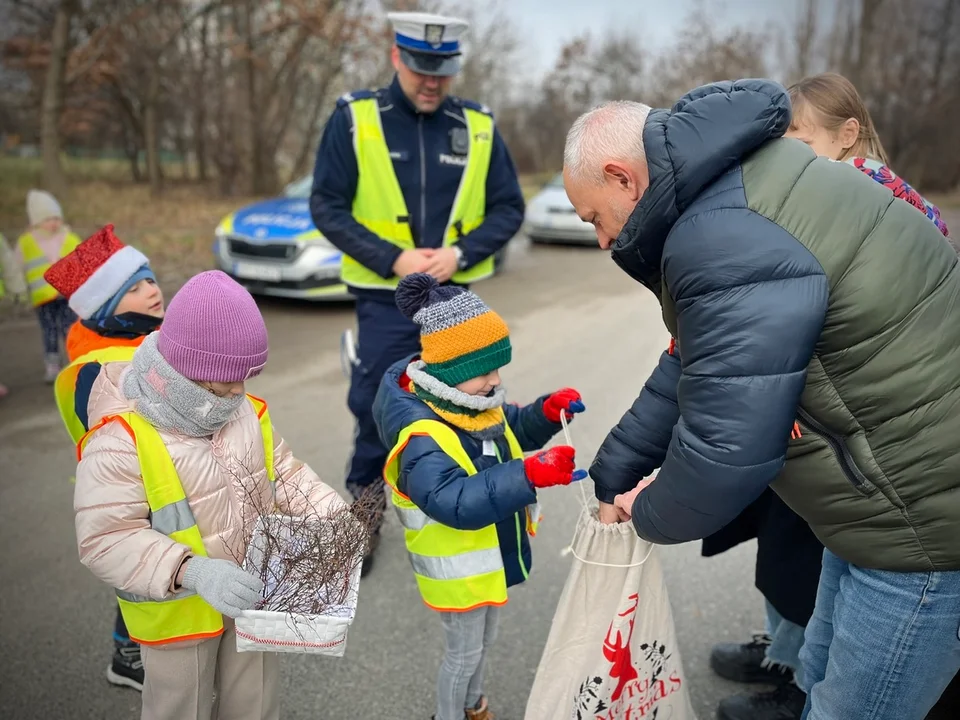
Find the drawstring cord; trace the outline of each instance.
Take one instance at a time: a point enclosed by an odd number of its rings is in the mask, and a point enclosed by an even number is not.
[[[600,567],[619,568],[631,568],[641,566],[649,559],[654,547],[654,543],[649,543],[649,548],[641,561],[627,564],[604,563],[588,560],[579,556],[574,549],[582,526],[581,521],[585,515],[589,517],[591,513],[590,504],[582,480],[576,484],[579,486],[581,511],[574,533],[569,545],[561,550],[561,557],[571,554],[581,563]],[[560,411],[560,421],[566,445],[574,447],[565,412]]]

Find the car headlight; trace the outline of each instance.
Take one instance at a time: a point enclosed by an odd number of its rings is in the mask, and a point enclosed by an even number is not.
[[[303,247],[316,247],[326,249],[331,249],[334,247],[323,235],[318,237],[314,237],[310,239],[300,241]]]

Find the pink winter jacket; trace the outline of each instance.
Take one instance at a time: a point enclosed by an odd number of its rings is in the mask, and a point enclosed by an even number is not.
[[[150,528],[147,505],[134,442],[122,424],[113,421],[96,430],[87,443],[77,470],[74,505],[80,559],[99,579],[120,590],[160,600],[171,596],[175,575],[189,548]],[[159,431],[176,468],[210,557],[231,560],[244,557],[244,540],[257,515],[240,485],[242,479],[267,502],[272,492],[267,479],[259,421],[250,403],[243,403],[231,420],[210,438],[195,438]],[[296,459],[278,433],[274,430],[274,453],[278,512],[299,516],[314,507],[321,515],[346,505],[336,492],[321,481],[309,467]],[[91,429],[105,416],[134,410],[120,389],[128,363],[106,363],[91,390],[89,420]]]

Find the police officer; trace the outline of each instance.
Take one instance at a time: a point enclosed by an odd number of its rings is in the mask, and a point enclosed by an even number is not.
[[[382,472],[386,454],[373,421],[372,406],[382,376],[391,364],[420,350],[418,327],[397,310],[393,296],[400,278],[415,272],[427,272],[443,283],[468,284],[493,275],[495,254],[518,232],[523,220],[524,204],[514,164],[486,106],[447,94],[461,64],[460,38],[469,25],[461,20],[425,13],[389,13],[395,35],[391,58],[396,74],[389,87],[374,91],[357,91],[341,97],[325,129],[317,155],[311,199],[311,214],[318,230],[343,253],[342,278],[355,297],[358,329],[357,360],[351,372],[348,406],[358,423],[346,485],[356,499],[367,489],[383,494]],[[379,538],[376,534],[363,566],[366,573]]]

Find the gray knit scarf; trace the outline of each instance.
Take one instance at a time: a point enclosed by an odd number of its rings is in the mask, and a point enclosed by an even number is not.
[[[470,395],[454,387],[447,385],[425,371],[426,363],[420,359],[408,364],[406,372],[413,384],[417,395],[441,418],[463,430],[476,439],[481,440],[496,440],[505,434],[505,424],[500,409],[505,401],[505,389],[501,385],[489,396]]]
[[[192,437],[204,437],[212,435],[226,424],[246,399],[244,394],[227,397],[219,397],[175,371],[157,350],[158,333],[154,332],[148,336],[135,352],[130,367],[122,383],[122,392],[127,399],[134,401],[136,412],[157,428],[174,431]]]

